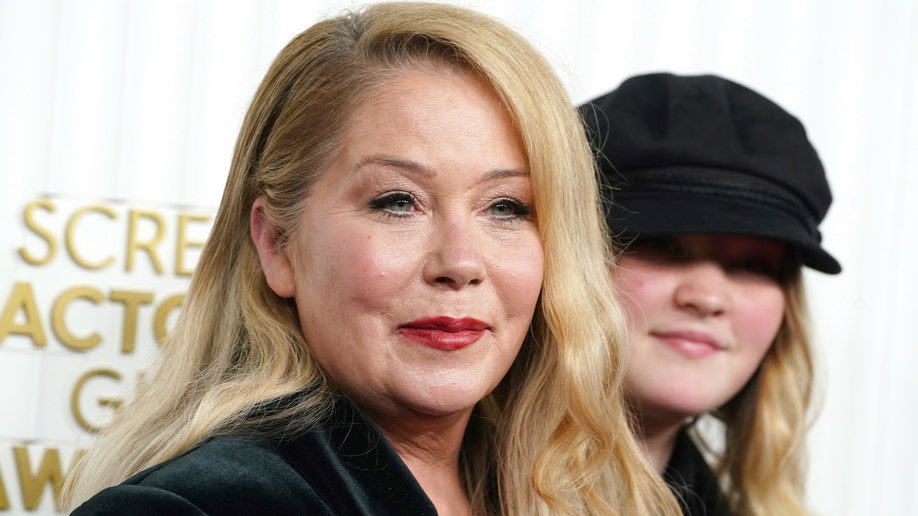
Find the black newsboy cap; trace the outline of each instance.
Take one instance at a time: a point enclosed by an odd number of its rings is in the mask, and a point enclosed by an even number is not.
[[[833,200],[823,166],[800,121],[770,100],[744,86],[716,75],[678,76],[667,72],[630,77],[616,89],[579,107],[598,157],[602,174],[612,189],[612,203],[606,207],[608,225],[614,233],[639,234],[731,233],[776,239],[795,246],[804,265],[832,275],[841,272],[840,263],[822,248],[818,227]]]

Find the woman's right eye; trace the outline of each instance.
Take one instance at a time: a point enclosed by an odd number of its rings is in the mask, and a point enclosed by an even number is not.
[[[396,214],[400,215],[409,213],[413,210],[416,204],[416,199],[410,194],[406,192],[393,192],[381,196],[374,199],[370,202],[369,207],[374,210],[380,210],[385,211],[391,214]]]

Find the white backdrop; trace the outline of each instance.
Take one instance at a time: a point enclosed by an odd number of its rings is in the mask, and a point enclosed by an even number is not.
[[[42,464],[68,464],[71,451],[89,437],[75,421],[74,411],[101,422],[106,407],[85,400],[112,397],[156,347],[152,329],[161,307],[188,283],[180,268],[195,258],[195,241],[218,203],[241,116],[270,60],[289,39],[319,18],[356,4],[342,1],[0,0],[0,311],[5,310],[7,329],[0,336],[0,513],[53,513],[50,488],[42,484]],[[807,274],[817,335],[824,404],[810,437],[809,503],[818,515],[918,514],[918,421],[918,341],[918,273],[911,263],[918,250],[918,167],[918,3],[908,0],[654,0],[480,1],[455,2],[488,12],[515,27],[548,55],[577,104],[613,88],[626,77],[641,72],[717,73],[751,86],[802,118],[828,170],[836,200],[823,226],[825,246],[844,264],[841,277]],[[81,374],[101,366],[119,376],[96,375],[83,386],[92,394],[69,401]],[[136,351],[125,350],[127,328],[136,332]],[[43,332],[48,344],[36,344]]]

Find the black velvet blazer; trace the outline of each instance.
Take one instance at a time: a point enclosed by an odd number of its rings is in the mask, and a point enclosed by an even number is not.
[[[715,475],[685,429],[682,429],[678,435],[674,449],[664,473],[664,478],[679,502],[683,512],[687,516],[731,516],[728,506]]]
[[[289,441],[277,441],[265,438],[240,436],[217,436],[183,455],[138,473],[121,484],[101,491],[71,513],[76,516],[101,515],[369,515],[436,515],[436,509],[396,452],[374,427],[347,401],[336,404],[333,417],[329,422]]]

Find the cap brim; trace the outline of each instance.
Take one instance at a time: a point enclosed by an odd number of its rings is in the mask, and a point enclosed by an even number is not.
[[[839,274],[842,269],[838,261],[822,248],[818,238],[806,232],[801,223],[781,210],[772,210],[762,206],[718,197],[709,197],[669,195],[656,192],[646,194],[627,192],[614,192],[611,210],[606,215],[608,225],[613,234],[671,234],[704,233],[740,234],[784,241],[794,246],[799,254],[804,265],[827,274]]]

